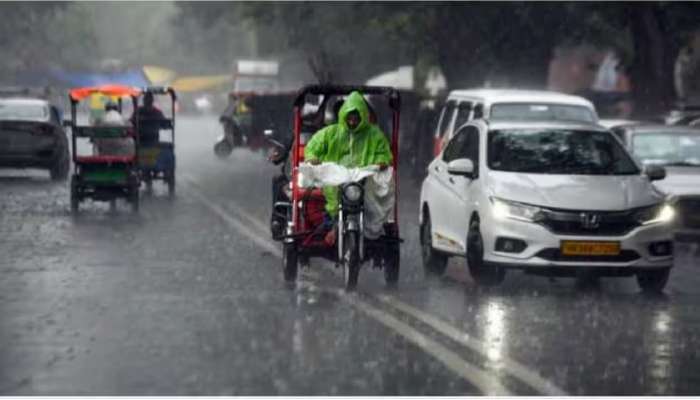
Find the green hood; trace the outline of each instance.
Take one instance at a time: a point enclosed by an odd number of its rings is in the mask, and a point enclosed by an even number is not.
[[[344,102],[339,112],[339,123],[345,131],[349,131],[353,132],[362,131],[369,123],[369,109],[362,95],[358,91],[353,91]],[[353,111],[358,111],[361,119],[360,123],[355,130],[351,130],[347,125],[346,120],[347,115]]]
[[[391,164],[393,157],[390,144],[385,134],[374,124],[370,123],[368,106],[360,92],[352,92],[347,98],[339,111],[339,119],[338,123],[327,126],[315,133],[305,147],[305,160],[318,160],[324,162],[333,162],[348,167],[361,167],[380,164]],[[326,210],[329,215],[334,216],[338,214],[338,187],[325,187],[324,192],[326,203]],[[361,119],[360,123],[352,134],[345,121],[348,113],[354,110],[358,110]]]

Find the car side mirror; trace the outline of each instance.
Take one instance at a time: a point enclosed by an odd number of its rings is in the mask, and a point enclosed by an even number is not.
[[[457,159],[449,162],[447,166],[447,172],[452,175],[464,176],[470,178],[470,179],[474,177],[474,171],[475,169],[472,160],[464,158],[460,159]]]
[[[665,179],[666,175],[666,170],[664,167],[655,165],[650,165],[645,168],[645,173],[648,177],[650,181],[662,180]]]

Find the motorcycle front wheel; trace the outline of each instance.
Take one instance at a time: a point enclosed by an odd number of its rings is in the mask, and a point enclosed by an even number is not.
[[[361,261],[359,257],[359,243],[357,235],[357,232],[349,231],[344,233],[343,248],[343,269],[345,289],[348,291],[354,290],[357,285],[359,275],[360,263]]]

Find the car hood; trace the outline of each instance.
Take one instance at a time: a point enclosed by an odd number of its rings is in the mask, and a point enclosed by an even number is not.
[[[653,182],[656,187],[665,193],[678,196],[691,195],[700,195],[700,167],[666,167],[667,174],[665,179]]]
[[[560,175],[515,173],[511,172],[488,171],[489,191],[491,195],[502,199],[520,202],[544,207],[579,210],[614,211],[640,207],[661,202],[665,196],[650,183],[647,178],[640,175],[607,176]]]

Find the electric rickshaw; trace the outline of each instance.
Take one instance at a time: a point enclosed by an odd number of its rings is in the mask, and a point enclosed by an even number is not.
[[[158,113],[158,116],[151,115],[142,109],[138,116],[138,123],[140,136],[139,161],[140,178],[146,185],[148,192],[152,192],[152,184],[154,180],[161,180],[168,185],[168,194],[171,199],[175,194],[175,169],[176,163],[174,150],[175,146],[175,120],[177,95],[172,87],[146,87],[141,92],[142,102],[146,95],[157,96],[168,96],[170,100],[170,117]],[[160,140],[160,131],[170,131],[170,141]],[[149,136],[150,141],[145,138],[148,132]]]
[[[264,134],[265,130],[292,131],[292,122],[289,111],[289,105],[296,96],[296,92],[280,92],[259,93],[251,92],[234,92],[230,93],[227,107],[219,118],[223,128],[223,134],[218,137],[214,147],[214,153],[218,158],[223,159],[231,155],[235,147],[243,147],[255,152],[261,150],[266,151],[269,147]]]
[[[97,201],[108,201],[112,203],[118,198],[123,198],[130,203],[133,212],[137,212],[139,208],[139,181],[137,156],[139,151],[138,125],[132,126],[128,123],[120,125],[79,125],[77,110],[80,102],[96,94],[118,99],[119,112],[122,112],[123,99],[130,98],[133,108],[137,113],[137,100],[141,90],[132,87],[119,85],[104,85],[72,89],[69,93],[71,108],[72,155],[74,170],[71,180],[71,212],[77,213],[81,202],[87,198]],[[122,140],[131,138],[127,153],[110,154],[98,150],[99,144],[107,141]],[[79,154],[78,143],[79,139],[89,139],[94,148],[93,154],[87,155]]]
[[[395,285],[398,281],[400,264],[400,244],[397,201],[398,193],[398,140],[400,109],[400,93],[391,87],[312,85],[303,88],[296,97],[293,104],[293,138],[286,145],[278,140],[267,138],[277,148],[269,160],[278,165],[282,165],[282,175],[273,179],[273,211],[271,221],[272,237],[283,244],[283,274],[286,282],[295,282],[299,265],[307,265],[310,257],[319,257],[335,262],[336,267],[343,268],[344,283],[347,290],[353,290],[357,283],[360,268],[366,261],[373,260],[373,266],[383,269],[386,285]],[[365,180],[345,183],[339,186],[339,208],[336,239],[332,246],[325,238],[329,230],[324,221],[325,198],[321,187],[302,187],[300,167],[304,161],[305,146],[315,132],[324,127],[327,110],[333,109],[333,104],[353,91],[358,91],[373,104],[383,103],[391,114],[389,136],[393,157],[391,183],[394,189],[391,214],[383,227],[383,233],[376,239],[365,238]],[[309,104],[322,98],[315,114],[302,114]],[[272,136],[273,132],[268,131],[265,135]]]

